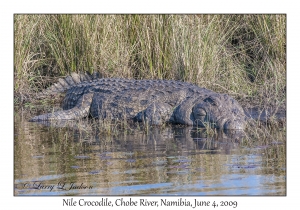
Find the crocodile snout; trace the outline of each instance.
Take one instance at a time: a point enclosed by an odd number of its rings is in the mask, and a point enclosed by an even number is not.
[[[233,119],[235,120],[229,120],[225,122],[223,128],[226,130],[243,130],[245,127],[245,121],[237,119]]]

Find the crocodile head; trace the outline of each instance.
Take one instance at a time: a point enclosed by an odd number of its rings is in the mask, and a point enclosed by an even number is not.
[[[203,127],[207,127],[208,126],[212,128],[223,129],[227,130],[230,129],[236,129],[241,130],[245,128],[246,122],[246,117],[243,108],[239,105],[237,101],[225,94],[214,94],[204,97],[200,97],[197,99],[188,101],[180,107],[177,111],[177,115],[176,120],[180,123],[190,125],[195,125]]]
[[[245,125],[245,116],[244,111],[240,105],[232,98],[227,95],[217,94],[218,95],[213,95],[206,98],[202,101],[198,102],[193,106],[191,115],[191,119],[194,124],[202,126],[210,125],[212,127],[228,130],[226,129],[244,129]]]

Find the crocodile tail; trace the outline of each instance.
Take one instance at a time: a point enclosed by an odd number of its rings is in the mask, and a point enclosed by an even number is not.
[[[36,116],[29,120],[31,122],[47,121],[56,120],[73,120],[82,118],[88,116],[93,97],[93,93],[87,93],[89,94],[84,94],[84,95],[80,97],[77,103],[73,108],[66,110],[58,111],[41,115]]]
[[[100,76],[99,72],[95,72],[92,74],[91,74],[88,72],[81,72],[77,73],[73,72],[68,76],[64,78],[59,78],[58,82],[54,84],[41,93],[41,95],[46,95],[65,92],[71,88],[83,82],[88,81],[92,81],[92,80],[100,78]]]

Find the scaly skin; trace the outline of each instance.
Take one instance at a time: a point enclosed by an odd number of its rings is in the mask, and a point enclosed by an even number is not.
[[[42,94],[62,92],[67,92],[63,104],[63,111],[55,112],[37,116],[29,121],[77,119],[90,115],[95,118],[109,118],[113,120],[130,119],[134,119],[138,121],[145,121],[152,125],[160,125],[166,122],[179,124],[204,126],[208,124],[213,127],[223,129],[244,129],[246,117],[243,108],[232,98],[225,94],[219,94],[192,84],[184,82],[168,80],[141,80],[119,79],[110,78],[105,79],[101,78],[97,75],[92,76],[87,74],[73,74],[55,84]]]

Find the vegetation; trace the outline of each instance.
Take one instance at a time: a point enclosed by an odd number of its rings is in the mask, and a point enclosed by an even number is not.
[[[74,71],[100,72],[103,77],[120,77],[140,79],[170,79],[187,81],[215,91],[229,94],[236,98],[244,106],[256,106],[272,108],[285,107],[286,97],[286,15],[281,15],[15,15],[14,20],[15,39],[14,80],[15,105],[31,101],[35,93],[57,81],[57,77],[65,76]]]

